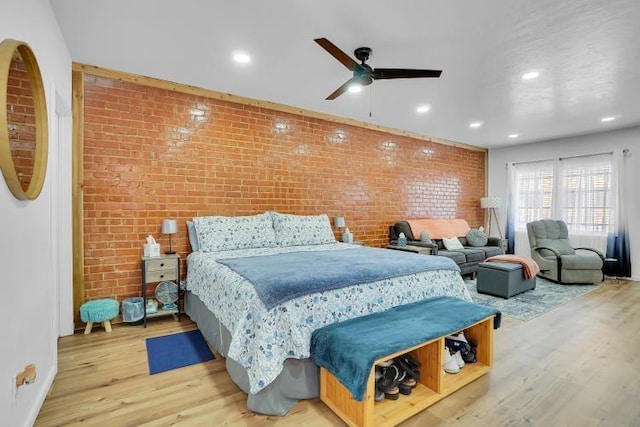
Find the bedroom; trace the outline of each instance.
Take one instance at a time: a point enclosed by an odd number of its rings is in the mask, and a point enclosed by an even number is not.
[[[3,411],[14,415],[17,426],[34,420],[54,375],[57,357],[57,336],[69,334],[73,327],[73,310],[70,303],[72,266],[71,259],[71,195],[64,193],[71,183],[71,63],[76,60],[71,54],[70,41],[63,39],[56,17],[46,1],[11,1],[2,14],[2,36],[25,40],[35,49],[47,82],[47,92],[61,117],[60,138],[69,144],[60,144],[60,166],[52,166],[50,178],[68,184],[57,190],[49,182],[45,187],[44,198],[29,204],[15,201],[5,189],[3,199],[5,269],[8,283],[33,283],[23,288],[9,285],[9,299],[15,302],[7,310],[15,328],[3,328],[3,341],[20,350],[11,354],[2,369],[6,381],[34,357],[42,368],[35,388],[24,389],[14,407],[9,388],[2,388]],[[640,132],[636,121],[623,128],[600,133],[593,131],[586,137],[552,138],[549,142],[488,150],[488,166],[481,165],[480,182],[464,188],[469,205],[460,206],[459,214],[477,226],[483,222],[484,212],[477,207],[477,199],[484,195],[485,187],[499,195],[502,191],[504,163],[539,158],[560,157],[600,152],[607,146],[606,150],[635,149]],[[354,168],[364,167],[358,160],[358,151],[350,152],[347,159],[337,150],[332,160],[322,167],[328,175],[339,174],[333,191],[344,191],[349,201],[343,209],[341,201],[330,197],[327,203],[334,203],[332,215],[345,214],[356,237],[378,246],[383,243],[384,227],[393,219],[403,215],[405,206],[385,217],[358,218],[356,208],[361,202],[360,195],[347,192],[353,176],[344,170],[354,163]],[[161,219],[174,213],[166,213],[163,200],[156,217],[142,227],[146,233],[158,234]],[[347,77],[336,65],[336,81],[325,75],[321,80],[329,93]],[[300,194],[287,194],[284,181],[280,187],[269,189],[284,200],[301,200]],[[317,62],[333,71],[332,59],[315,46],[309,44],[309,50],[318,49]],[[378,210],[386,215],[387,209],[396,209],[399,201],[391,195],[380,195],[385,205]],[[630,158],[630,182],[638,182],[638,154]],[[139,256],[142,241],[137,237],[126,240],[133,257]],[[628,200],[630,218],[636,218],[640,209],[637,196]],[[323,200],[314,205],[312,200],[305,207],[310,214],[325,210],[327,201]],[[183,253],[187,247],[186,232],[182,228],[178,243]],[[253,212],[280,207],[273,202],[270,206],[247,208]],[[59,308],[55,289],[59,280],[63,284]],[[166,196],[173,203],[184,203],[178,194]],[[457,161],[438,166],[435,171],[441,173]],[[632,246],[637,240],[638,230],[631,228]],[[50,224],[58,224],[57,235],[50,235]],[[380,148],[376,155],[384,159],[385,152]],[[328,94],[323,85],[320,101]],[[416,215],[428,214],[417,206]],[[429,61],[415,65],[437,66]],[[37,270],[32,268],[34,262],[44,267]],[[408,145],[406,137],[400,137],[403,146]],[[474,157],[483,151],[470,150]],[[111,67],[131,72],[135,69]],[[358,140],[362,150],[366,141]],[[372,182],[378,183],[392,174]],[[599,116],[593,116],[599,127]],[[630,112],[624,119],[633,119]],[[50,329],[41,325],[54,324]],[[443,150],[455,150],[444,145]],[[629,99],[634,92],[629,88]]]

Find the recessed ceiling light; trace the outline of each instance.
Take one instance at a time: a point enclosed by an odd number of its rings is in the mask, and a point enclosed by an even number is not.
[[[537,71],[530,71],[532,72],[528,72],[523,75],[522,74],[522,79],[525,80],[529,80],[534,79],[538,77],[540,73]]]
[[[601,122],[609,122],[615,120],[616,117],[612,116],[608,116],[610,117],[605,117],[601,119]]]
[[[354,83],[349,86],[348,91],[351,93],[360,93],[362,90],[362,85],[361,85],[357,83]]]
[[[425,104],[421,105],[420,105],[416,108],[416,112],[422,114],[427,112],[430,111],[430,106]]]
[[[482,126],[483,122],[481,121],[477,121],[469,124],[469,127],[474,128],[478,128]]]
[[[508,138],[514,139],[512,138],[518,138],[519,136],[519,134],[515,133],[511,134],[510,135],[509,133]]]
[[[251,58],[247,53],[238,51],[233,53],[233,58],[236,62],[241,63],[249,63],[251,60]]]

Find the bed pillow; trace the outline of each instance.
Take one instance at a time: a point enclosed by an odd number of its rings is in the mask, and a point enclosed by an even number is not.
[[[447,238],[443,237],[442,240],[443,244],[447,250],[451,250],[464,249],[461,243],[458,239],[457,237]]]
[[[488,237],[484,231],[477,229],[470,229],[466,236],[466,239],[469,245],[475,247],[481,247],[485,246],[488,242]]]
[[[272,219],[270,213],[265,213],[257,215],[229,217],[221,216],[199,217],[194,218],[194,223],[196,230],[200,251],[206,252],[265,247],[276,247],[276,242]]]
[[[188,232],[189,241],[193,252],[199,251],[199,245],[196,231],[195,226],[193,221],[186,221]]]
[[[282,214],[275,212],[271,212],[276,241],[279,246],[317,245],[318,244],[332,243],[336,241],[331,226],[328,215],[324,214],[307,216],[302,215]]]

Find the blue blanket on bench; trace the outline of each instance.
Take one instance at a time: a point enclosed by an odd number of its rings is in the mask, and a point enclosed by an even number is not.
[[[268,310],[288,300],[314,293],[338,289],[354,285],[379,281],[405,275],[434,270],[451,270],[460,271],[458,266],[451,259],[437,256],[426,256],[385,249],[363,247],[365,248],[319,251],[302,251],[263,256],[256,256],[216,260],[227,266],[253,284],[258,295]]]
[[[311,357],[316,364],[327,369],[351,392],[354,399],[361,401],[365,395],[368,377],[375,360],[433,339],[451,334],[494,314],[494,330],[500,326],[501,314],[497,309],[479,305],[451,297],[437,297],[406,305],[395,307],[386,311],[348,320],[323,327],[313,332],[310,349]]]

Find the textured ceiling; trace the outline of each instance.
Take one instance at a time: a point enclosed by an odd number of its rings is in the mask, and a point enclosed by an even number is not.
[[[294,0],[252,1],[170,0],[50,0],[75,61],[360,120],[428,136],[485,147],[495,147],[626,127],[640,124],[640,46],[640,3],[636,0],[564,0],[560,1],[468,0],[349,1],[327,0],[312,2]],[[312,40],[324,36],[351,56],[356,47],[367,46],[374,50],[368,62],[372,67],[431,68],[444,70],[440,79],[378,80],[358,94],[346,93],[332,102],[324,99],[352,76],[350,72]],[[252,56],[251,64],[239,65],[230,59],[234,50],[244,50]],[[533,69],[541,73],[537,79],[525,81],[520,76]],[[420,116],[414,109],[422,103],[432,106],[429,112]],[[469,128],[471,121],[483,121],[481,128]],[[614,121],[603,123],[601,117],[616,116]],[[512,140],[506,136],[514,132],[521,136]]]

